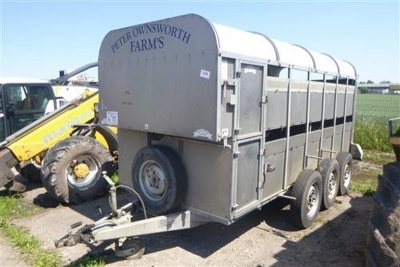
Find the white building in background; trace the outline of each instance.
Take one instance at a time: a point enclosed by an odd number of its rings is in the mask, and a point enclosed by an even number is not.
[[[360,90],[363,88],[367,88],[370,93],[385,94],[400,94],[400,83],[383,84],[379,84],[373,83],[374,84],[368,83],[364,83],[362,84],[358,84],[358,90]]]

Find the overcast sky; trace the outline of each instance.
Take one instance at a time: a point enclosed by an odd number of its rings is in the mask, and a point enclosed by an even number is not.
[[[0,0],[1,25],[0,63],[0,76],[14,76],[35,77],[48,79],[57,77],[60,69],[72,70],[88,63],[97,61],[100,44],[105,35],[111,30],[189,13],[198,14],[213,22],[245,30],[259,32],[273,39],[300,45],[311,50],[328,54],[336,58],[347,60],[356,67],[360,81],[372,80],[377,83],[384,80],[400,82],[400,40],[399,1],[233,1],[67,1],[36,1]]]

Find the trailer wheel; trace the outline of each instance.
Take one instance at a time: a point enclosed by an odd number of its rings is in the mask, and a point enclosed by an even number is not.
[[[102,178],[102,171],[106,171],[110,175],[113,167],[112,158],[108,150],[100,143],[91,137],[79,136],[72,136],[58,143],[48,151],[43,161],[41,175],[42,183],[52,197],[57,200],[63,203],[78,203],[96,198],[104,193],[108,185],[105,179]]]
[[[339,191],[338,195],[343,195],[347,193],[350,189],[351,180],[352,178],[352,173],[354,164],[351,153],[346,152],[340,152],[337,156],[337,160],[339,164],[340,168],[340,177],[339,182],[340,180]]]
[[[334,159],[327,159],[322,160],[319,166],[318,170],[321,174],[323,187],[323,197],[321,205],[321,209],[326,210],[331,207],[334,203],[338,192],[339,184],[339,163]]]
[[[314,221],[320,209],[322,198],[322,179],[320,173],[314,170],[308,169],[304,169],[298,176],[293,186],[292,191],[292,195],[295,199],[291,201],[291,207],[290,205],[291,214],[293,218],[294,224],[300,228],[308,228]]]
[[[133,182],[134,187],[142,197],[147,210],[151,213],[158,215],[167,213],[177,208],[182,204],[185,197],[186,183],[186,175],[182,164],[177,154],[167,147],[161,146],[148,146],[141,149],[136,155],[134,159],[132,168]]]

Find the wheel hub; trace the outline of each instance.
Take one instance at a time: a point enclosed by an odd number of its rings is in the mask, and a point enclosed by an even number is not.
[[[312,185],[310,189],[309,189],[307,201],[308,205],[307,210],[307,214],[310,216],[316,212],[316,210],[318,199],[318,193],[317,189],[313,186]]]
[[[161,166],[151,160],[142,166],[141,171],[140,185],[144,193],[150,198],[154,200],[157,200],[162,197],[165,193],[167,189],[167,179],[165,174]]]
[[[90,172],[90,170],[87,164],[83,163],[78,163],[78,164],[74,166],[73,171],[76,178],[82,179],[86,177]]]

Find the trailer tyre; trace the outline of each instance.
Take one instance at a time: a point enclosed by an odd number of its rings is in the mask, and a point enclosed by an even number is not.
[[[180,159],[176,153],[169,148],[164,146],[148,146],[141,149],[136,155],[134,159],[132,169],[133,183],[134,187],[138,192],[144,201],[147,211],[156,215],[165,214],[181,206],[184,200],[186,191],[186,174]]]
[[[47,152],[43,162],[41,174],[42,183],[52,197],[57,200],[63,203],[79,203],[96,198],[104,193],[108,185],[105,179],[102,178],[102,171],[106,171],[109,176],[113,169],[113,163],[112,158],[108,150],[100,143],[91,137],[79,136],[73,136],[59,142]]]
[[[331,207],[334,203],[338,192],[339,186],[339,174],[340,170],[339,167],[339,163],[334,159],[327,159],[322,160],[319,166],[318,170],[321,174],[323,187],[323,197],[321,205],[321,209],[326,210]]]
[[[336,158],[339,164],[340,168],[340,177],[339,182],[340,180],[338,195],[343,195],[347,193],[350,189],[351,179],[352,181],[352,175],[354,163],[351,154],[347,152],[340,152],[337,156]]]
[[[309,169],[304,169],[298,176],[293,186],[292,191],[292,196],[296,199],[291,200],[291,204],[290,209],[294,224],[300,228],[304,229],[309,227],[314,221],[320,209],[322,198],[323,189],[322,184],[322,179],[320,173],[317,171]]]

